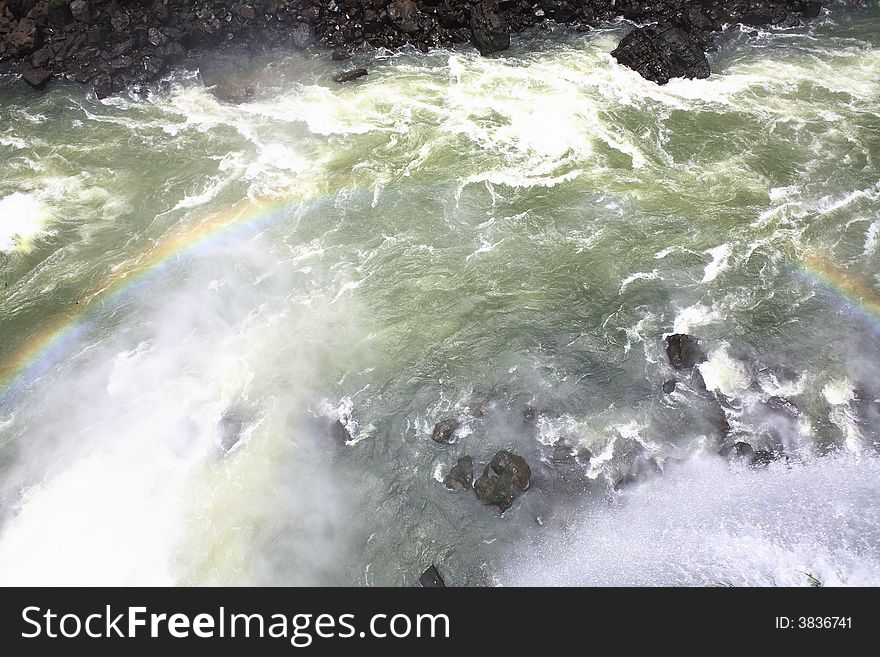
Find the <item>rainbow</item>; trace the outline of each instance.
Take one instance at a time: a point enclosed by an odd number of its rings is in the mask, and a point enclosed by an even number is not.
[[[840,267],[821,255],[815,254],[809,254],[801,258],[803,269],[810,279],[835,293],[839,297],[865,316],[874,324],[880,324],[880,294],[869,280],[857,274]]]
[[[238,203],[195,224],[179,228],[142,255],[137,261],[93,288],[75,304],[76,310],[62,315],[42,326],[0,364],[0,402],[9,397],[23,385],[40,377],[69,354],[96,318],[96,312],[103,304],[123,296],[147,284],[180,260],[220,239],[236,232],[252,231],[290,214],[300,203],[287,197],[282,199],[249,200]]]

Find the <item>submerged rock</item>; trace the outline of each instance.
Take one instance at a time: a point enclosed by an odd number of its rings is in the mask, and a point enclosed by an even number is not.
[[[242,440],[247,423],[246,413],[239,408],[230,408],[225,411],[218,422],[217,427],[217,441],[223,454],[229,454]]]
[[[427,568],[419,578],[419,583],[421,587],[429,588],[446,587],[446,585],[436,566],[433,564]]]
[[[477,418],[484,416],[486,412],[493,404],[491,393],[480,393],[482,394],[475,395],[468,407],[468,411],[471,416]]]
[[[677,380],[666,380],[662,385],[662,391],[666,394],[670,394],[676,390]]]
[[[706,362],[707,358],[705,351],[701,347],[700,340],[688,334],[672,334],[665,338],[666,351],[669,361],[673,368],[678,370],[691,368],[700,363]]]
[[[473,460],[471,456],[467,455],[460,458],[445,477],[443,483],[448,490],[458,492],[470,489],[472,487],[474,476],[474,471]]]
[[[482,476],[474,482],[474,489],[477,496],[484,504],[497,506],[502,513],[510,507],[517,496],[529,488],[531,479],[531,471],[524,458],[505,450],[496,453],[484,470]]]
[[[346,83],[368,75],[367,69],[363,68],[356,68],[341,73],[335,76],[334,79],[337,83]]]
[[[442,444],[448,444],[453,442],[455,432],[459,426],[459,422],[452,418],[447,418],[436,423],[432,432],[432,440],[437,443]]]
[[[625,486],[644,481],[656,475],[662,474],[662,469],[657,462],[655,458],[642,452],[637,454],[624,474],[614,484],[614,489],[619,490]]]
[[[670,79],[678,77],[691,78],[708,78],[711,72],[709,63],[702,48],[681,28],[666,24],[662,25],[637,28],[624,37],[616,49],[611,53],[619,63],[633,69],[643,77],[659,84],[666,84]]]

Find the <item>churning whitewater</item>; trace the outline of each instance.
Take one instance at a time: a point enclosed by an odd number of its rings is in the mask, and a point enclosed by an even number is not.
[[[0,102],[0,584],[305,584],[410,585],[433,562],[451,585],[880,585],[880,248],[880,8],[828,12],[808,28],[763,32],[741,29],[711,55],[713,76],[656,86],[608,55],[626,30],[617,26],[584,35],[562,28],[519,36],[502,58],[483,58],[473,49],[357,55],[370,75],[346,86],[334,84],[335,64],[315,53],[267,57],[250,72],[255,96],[241,105],[221,101],[195,77],[171,77],[154,94],[97,100],[75,85],[58,84],[41,97],[6,88]],[[442,481],[461,457],[472,456],[476,477],[499,449],[521,455],[531,467],[531,484],[503,514],[468,491],[449,491]],[[663,338],[678,333],[698,337],[706,358],[690,370],[672,368]],[[431,440],[436,423],[450,419],[449,442]]]

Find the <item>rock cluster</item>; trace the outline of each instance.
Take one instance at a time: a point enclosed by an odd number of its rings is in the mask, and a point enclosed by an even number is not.
[[[712,46],[713,35],[729,24],[792,26],[819,14],[821,3],[803,0],[673,0],[638,2],[631,0],[71,0],[0,0],[0,71],[18,71],[31,86],[41,89],[54,74],[92,84],[99,98],[128,87],[151,83],[177,66],[195,68],[203,55],[225,50],[281,48],[304,49],[316,42],[334,50],[334,58],[341,59],[349,51],[362,46],[393,49],[409,44],[423,50],[471,41],[485,56],[509,47],[510,35],[548,20],[587,28],[621,17],[638,24],[613,53],[618,61],[661,84],[676,76],[707,77],[710,71],[704,52]]]

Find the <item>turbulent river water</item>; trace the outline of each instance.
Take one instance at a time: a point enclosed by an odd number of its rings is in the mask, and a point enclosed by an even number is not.
[[[410,585],[432,561],[453,585],[538,584],[738,585],[880,584],[880,458],[877,453],[880,346],[880,9],[828,13],[808,29],[732,35],[712,56],[712,78],[657,86],[615,63],[608,53],[627,28],[520,36],[502,58],[482,58],[473,50],[359,56],[370,76],[347,86],[331,81],[338,67],[324,55],[268,56],[250,71],[256,95],[244,104],[222,103],[194,78],[173,78],[151,95],[97,100],[78,86],[59,84],[40,96],[8,88],[0,93],[0,578],[2,584],[313,584]],[[708,387],[719,392],[734,437],[785,455],[761,468],[725,460],[707,401],[687,376],[667,395],[660,385],[672,377],[662,338],[675,331],[702,338],[710,359],[699,368]],[[532,487],[503,516],[468,493],[449,493],[438,481],[459,456],[471,454],[479,470],[502,447],[524,455],[533,469]],[[634,460],[650,456],[663,469],[638,484],[614,488]],[[463,422],[453,445],[431,441],[433,423],[450,415]],[[559,438],[593,458],[554,459]],[[354,438],[341,446],[327,428],[338,417]],[[770,396],[790,399],[799,415],[768,407]],[[523,421],[527,405],[539,411],[535,427]]]

